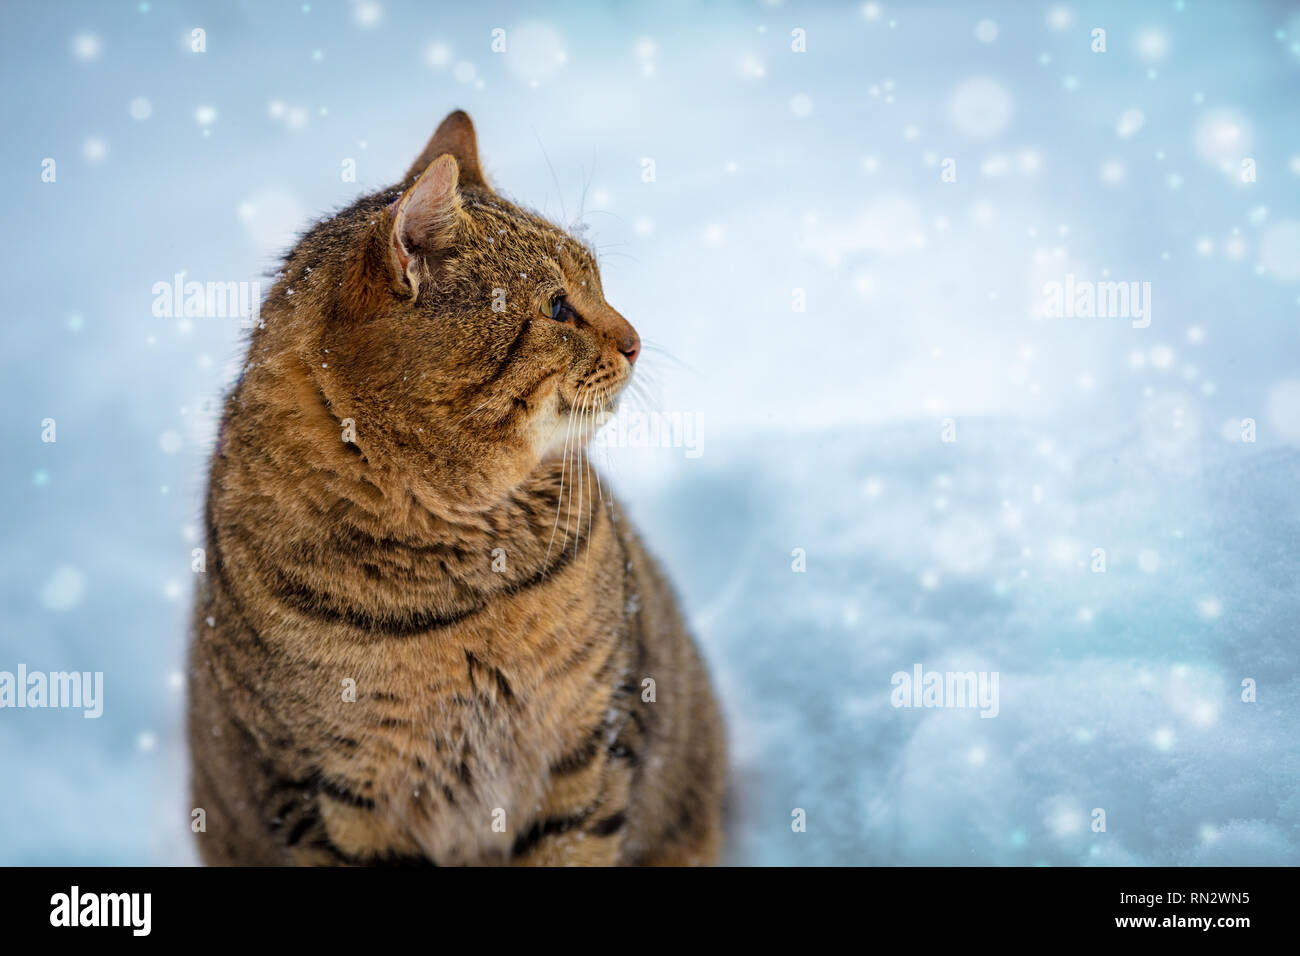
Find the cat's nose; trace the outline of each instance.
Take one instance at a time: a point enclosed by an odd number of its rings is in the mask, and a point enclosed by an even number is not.
[[[612,322],[609,327],[609,333],[619,351],[627,358],[629,364],[633,364],[641,351],[641,344],[639,336],[634,327],[622,316],[614,310],[610,308]]]
[[[633,329],[631,338],[619,344],[619,351],[627,358],[629,365],[634,364],[640,352],[641,347],[639,337]]]

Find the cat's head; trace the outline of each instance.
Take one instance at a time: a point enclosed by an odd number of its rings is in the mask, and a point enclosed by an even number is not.
[[[481,508],[498,499],[543,463],[585,443],[629,381],[641,346],[637,331],[605,299],[594,254],[579,238],[496,194],[483,176],[470,117],[457,110],[442,122],[400,185],[362,201],[339,224],[324,223],[306,236],[288,260],[289,282],[306,281],[312,258],[325,263],[331,280],[320,307],[324,319],[307,359],[335,418],[355,420],[356,446],[374,464],[413,466],[453,505]]]

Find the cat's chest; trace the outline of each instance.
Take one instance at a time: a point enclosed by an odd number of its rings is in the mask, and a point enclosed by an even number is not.
[[[383,668],[372,666],[371,684],[358,683],[358,706],[344,735],[359,744],[344,762],[343,775],[360,783],[384,827],[392,828],[382,839],[397,844],[409,838],[440,859],[472,858],[537,814],[554,770],[568,755],[584,747],[608,722],[619,682],[626,680],[627,655],[621,630],[586,621],[532,620],[527,642],[502,627],[525,622],[508,614],[496,621],[458,629],[435,646],[416,641],[395,654]]]
[[[628,664],[628,620],[623,587],[607,580],[598,588],[564,586],[559,579],[550,587],[503,595],[478,612],[445,627],[398,639],[353,645],[343,669],[356,672],[356,710],[351,713],[352,736],[370,743],[366,761],[407,759],[412,767],[441,767],[450,787],[475,776],[476,764],[486,773],[506,772],[561,753],[574,733],[600,719],[605,702]]]

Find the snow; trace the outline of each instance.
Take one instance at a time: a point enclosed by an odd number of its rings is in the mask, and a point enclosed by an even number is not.
[[[1035,428],[998,421],[969,428],[955,446],[943,448],[930,422],[812,436],[767,434],[738,445],[712,435],[706,455],[633,510],[660,540],[719,675],[730,720],[739,796],[737,863],[793,863],[1139,865],[1296,862],[1300,850],[1290,832],[1297,821],[1295,723],[1300,694],[1293,634],[1300,603],[1292,583],[1300,568],[1295,552],[1300,452],[1241,454],[1242,445],[1198,447],[1205,460],[1190,474],[1152,465],[1139,433],[1082,446],[1067,459],[1037,460]],[[987,721],[973,711],[891,708],[890,675],[918,663],[937,670],[998,672],[1000,713]],[[788,821],[795,806],[808,811],[808,833],[791,834]],[[790,571],[792,547],[807,551],[807,572]],[[1091,570],[1093,547],[1107,551],[1104,574]],[[1106,832],[1090,830],[1095,807],[1106,811]],[[1258,685],[1258,701],[1242,702],[1242,680]],[[1032,483],[1041,478],[1050,489],[1035,505]],[[1080,541],[1077,548],[1053,547],[1061,534]],[[1201,839],[1206,825],[1217,828],[1213,843]]]

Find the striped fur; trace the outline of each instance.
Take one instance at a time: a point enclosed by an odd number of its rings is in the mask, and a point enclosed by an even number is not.
[[[441,125],[403,184],[367,197],[310,230],[290,254],[264,306],[241,380],[227,399],[205,506],[207,565],[196,594],[189,674],[193,802],[207,814],[197,843],[205,863],[254,865],[697,864],[716,860],[725,772],[723,729],[705,669],[678,612],[671,588],[586,459],[581,446],[630,378],[639,341],[630,325],[605,302],[594,257],[578,239],[498,196],[483,179],[469,117],[455,112]],[[550,302],[562,291],[575,314],[564,322],[551,318]]]

